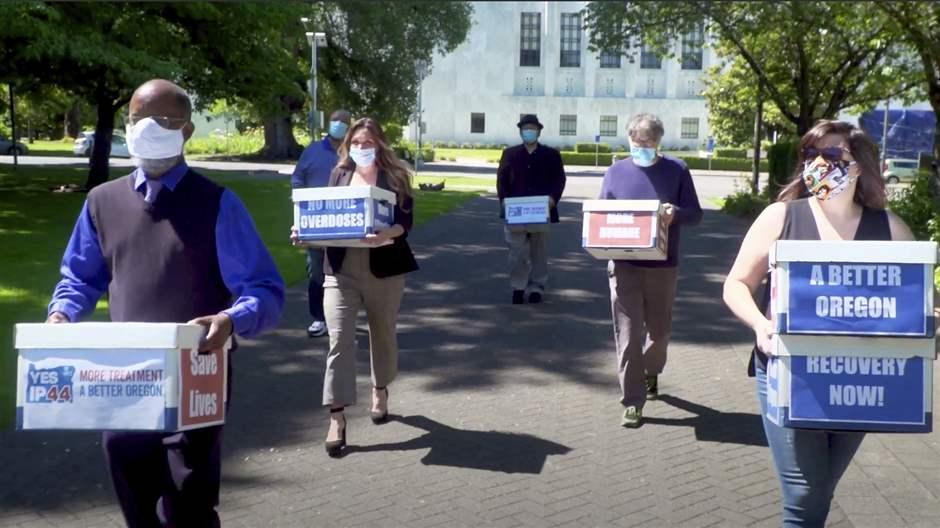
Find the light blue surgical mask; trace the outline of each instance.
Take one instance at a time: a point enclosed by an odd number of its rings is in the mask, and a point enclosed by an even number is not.
[[[655,163],[657,156],[657,148],[641,147],[630,144],[630,150],[631,158],[636,165],[642,167],[649,167]]]
[[[522,140],[527,144],[532,144],[536,142],[538,138],[538,131],[531,129],[522,129],[521,134]]]
[[[340,121],[330,121],[329,128],[329,135],[334,139],[339,140],[343,139],[348,129],[348,125],[344,122]]]

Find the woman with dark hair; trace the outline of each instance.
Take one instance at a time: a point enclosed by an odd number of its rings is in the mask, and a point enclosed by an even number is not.
[[[327,247],[324,268],[324,308],[330,339],[323,392],[323,405],[330,407],[330,425],[324,447],[330,456],[341,456],[346,444],[346,423],[343,408],[356,403],[356,324],[360,307],[365,307],[368,320],[372,377],[372,403],[370,413],[372,421],[377,424],[385,422],[388,416],[388,386],[396,377],[398,366],[396,323],[405,283],[405,274],[417,270],[418,266],[406,239],[413,222],[413,197],[410,168],[396,157],[379,123],[366,116],[352,124],[338,149],[339,160],[331,175],[329,186],[375,186],[395,193],[394,225],[387,229],[368,236],[365,241],[375,247],[363,248]]]
[[[820,121],[802,137],[799,147],[797,168],[792,180],[781,192],[777,202],[767,207],[752,224],[742,243],[740,250],[724,284],[724,300],[731,310],[754,331],[756,342],[748,369],[751,376],[756,375],[758,395],[765,432],[781,484],[783,496],[783,526],[823,527],[836,486],[862,441],[865,433],[783,428],[769,421],[766,416],[766,369],[774,327],[769,318],[769,286],[765,286],[759,307],[752,296],[768,274],[770,249],[777,240],[914,240],[908,225],[892,213],[885,210],[886,198],[884,183],[880,174],[877,147],[865,133],[849,123],[834,121]]]

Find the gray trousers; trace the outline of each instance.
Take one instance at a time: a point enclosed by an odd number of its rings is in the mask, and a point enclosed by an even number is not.
[[[398,369],[398,353],[396,323],[405,283],[405,275],[379,279],[370,272],[368,248],[348,248],[340,273],[326,276],[324,282],[324,308],[330,339],[330,349],[326,359],[326,368],[323,392],[323,405],[334,407],[356,404],[356,355],[358,346],[356,336],[357,321],[360,308],[364,306],[368,318],[372,380],[374,387],[386,387],[395,379]]]
[[[548,267],[546,245],[548,234],[548,225],[531,230],[526,230],[504,226],[504,234],[509,250],[510,285],[513,290],[524,290],[528,293],[535,291],[543,294],[548,278]]]
[[[608,268],[614,335],[618,366],[618,376],[622,392],[621,403],[625,406],[635,406],[640,410],[646,402],[645,375],[659,375],[664,369],[667,358],[667,348],[671,333],[672,311],[676,290],[678,271],[676,267],[662,268],[651,268],[636,266],[624,261],[609,261]]]

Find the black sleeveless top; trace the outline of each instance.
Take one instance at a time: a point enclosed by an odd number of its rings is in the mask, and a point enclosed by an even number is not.
[[[821,238],[808,200],[816,198],[803,198],[786,203],[785,222],[778,240],[820,240]],[[865,207],[863,212],[853,240],[860,241],[891,240],[891,233],[887,214],[885,210],[872,209]],[[767,356],[757,348],[755,342],[748,368],[748,376],[755,377],[755,362],[759,363],[766,370]],[[761,296],[760,308],[765,315],[768,310],[770,299],[770,273],[768,273]]]

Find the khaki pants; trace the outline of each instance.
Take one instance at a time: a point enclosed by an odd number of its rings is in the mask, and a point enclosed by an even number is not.
[[[667,358],[667,348],[671,333],[672,309],[676,291],[677,277],[677,268],[651,268],[635,266],[627,262],[610,261],[608,268],[614,335],[618,365],[618,376],[622,391],[621,403],[625,406],[635,406],[640,410],[646,402],[645,375],[659,375],[664,369]]]
[[[397,317],[404,290],[405,277],[402,275],[379,279],[370,272],[368,248],[348,248],[340,273],[327,275],[324,282],[324,308],[330,340],[330,348],[326,361],[326,368],[323,392],[323,405],[334,407],[356,404],[356,355],[357,351],[356,326],[360,307],[365,306],[368,321],[372,380],[374,387],[386,387],[396,378],[398,367],[398,351],[396,329]]]
[[[505,238],[509,249],[510,285],[513,290],[524,290],[528,293],[535,292],[544,293],[548,277],[548,267],[546,245],[548,234],[548,225],[528,230],[504,226]]]

